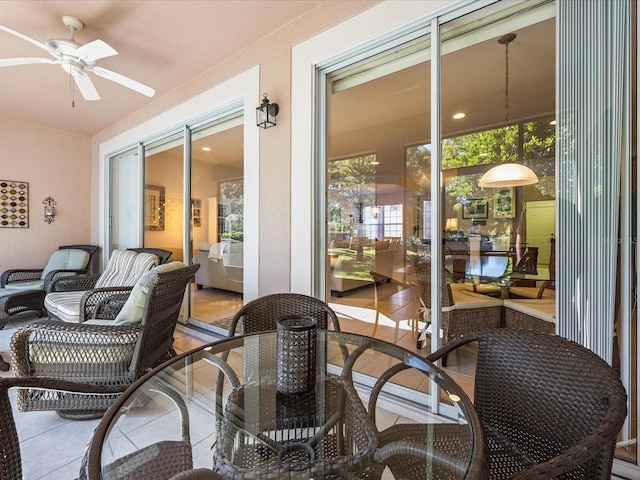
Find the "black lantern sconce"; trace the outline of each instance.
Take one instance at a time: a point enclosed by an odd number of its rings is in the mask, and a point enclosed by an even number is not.
[[[55,209],[56,201],[50,196],[49,196],[43,200],[44,208],[44,221],[49,224],[54,221],[55,213]]]
[[[262,101],[260,106],[256,107],[256,116],[257,126],[265,129],[276,125],[276,118],[278,114],[279,110],[278,104],[269,102],[268,95],[269,94],[265,93]]]

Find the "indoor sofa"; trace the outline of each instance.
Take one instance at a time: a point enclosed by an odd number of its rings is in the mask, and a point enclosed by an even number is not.
[[[193,259],[194,264],[198,263],[202,266],[195,275],[195,282],[198,289],[206,287],[230,291],[238,293],[243,293],[243,242],[222,242],[210,244],[203,242],[199,242],[198,247]]]

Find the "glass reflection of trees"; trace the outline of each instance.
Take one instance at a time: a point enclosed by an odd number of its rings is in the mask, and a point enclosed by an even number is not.
[[[327,202],[328,208],[329,234],[350,234],[354,224],[363,223],[363,208],[375,205],[375,185],[376,179],[375,162],[376,156],[372,154],[347,159],[331,161],[328,165],[328,197]]]
[[[221,239],[243,241],[244,203],[244,183],[243,179],[238,179],[220,182],[220,193],[221,203],[225,206],[224,215],[223,230],[221,234]]]

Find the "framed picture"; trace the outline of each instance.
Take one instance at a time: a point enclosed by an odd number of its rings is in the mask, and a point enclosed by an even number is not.
[[[165,227],[165,186],[145,185],[144,206],[144,225],[146,230],[164,231]]]
[[[493,202],[493,217],[498,219],[505,218],[515,218],[515,191],[514,187],[509,187],[507,188],[500,188],[495,191]]]
[[[467,219],[484,219],[488,218],[488,202],[486,198],[478,198],[474,199],[468,199],[467,203],[463,204],[462,218]]]
[[[8,180],[0,180],[0,228],[29,228],[29,186],[28,182]]]

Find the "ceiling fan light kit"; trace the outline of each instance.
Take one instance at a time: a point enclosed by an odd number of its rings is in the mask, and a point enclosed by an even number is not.
[[[0,24],[0,29],[29,42],[38,47],[47,51],[54,59],[30,57],[20,58],[0,59],[0,67],[42,63],[59,64],[72,78],[85,100],[99,100],[100,96],[87,72],[91,73],[124,86],[148,97],[153,97],[155,93],[154,89],[118,73],[97,66],[97,61],[106,57],[117,55],[118,52],[102,40],[96,40],[83,45],[75,41],[75,32],[84,29],[84,23],[72,16],[65,15],[61,19],[71,33],[71,39],[51,39],[43,43]]]

